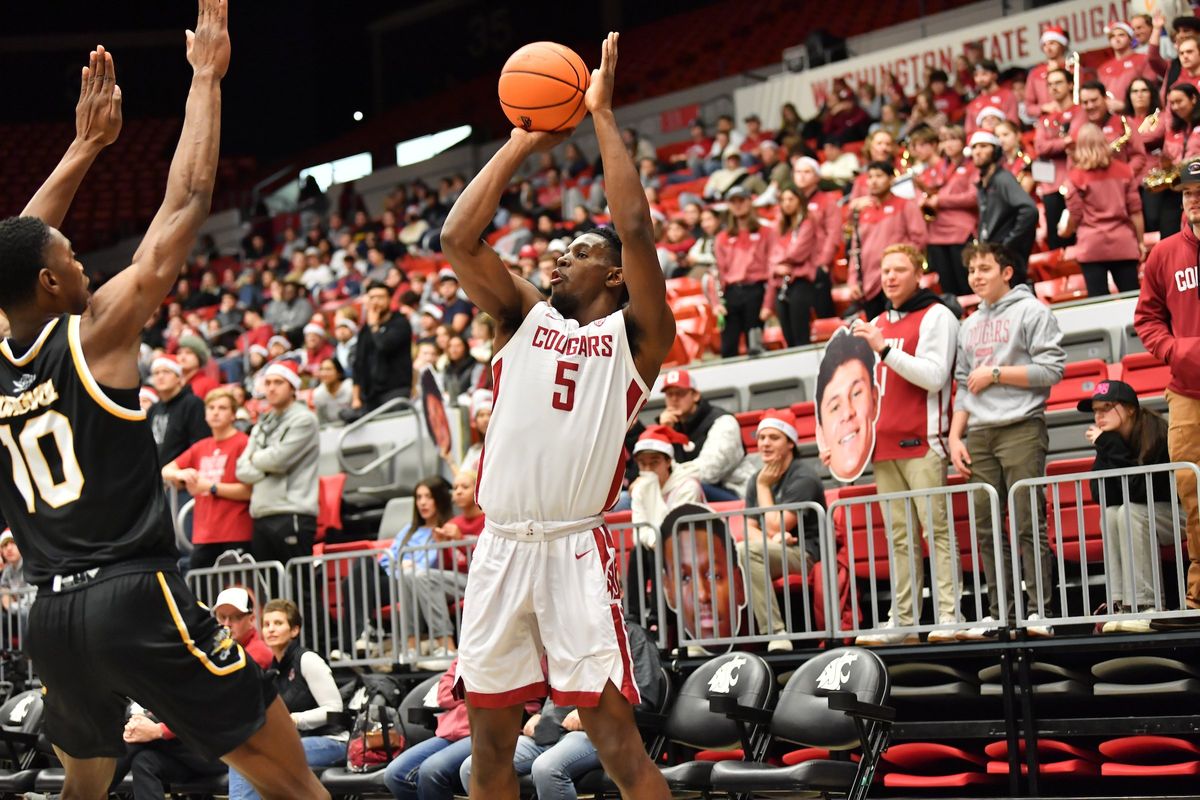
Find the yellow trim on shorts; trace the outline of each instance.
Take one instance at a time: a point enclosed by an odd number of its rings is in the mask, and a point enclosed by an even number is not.
[[[242,647],[236,642],[232,645],[238,649],[238,660],[229,666],[219,667],[212,662],[207,654],[196,646],[182,618],[162,572],[158,571],[156,575],[169,611],[183,643],[190,653],[198,659],[210,673],[220,676],[228,675],[241,669],[246,666],[245,653]]]
[[[45,326],[26,353],[19,358],[12,353],[8,339],[0,340],[0,351],[14,366],[21,367],[27,364],[35,358],[60,319],[56,317]]]
[[[79,330],[81,317],[73,314],[68,320],[68,345],[77,372],[86,391],[99,406],[111,414],[123,420],[134,422],[146,420],[146,413],[139,409],[135,411],[124,407],[107,397],[91,373],[83,354]]]

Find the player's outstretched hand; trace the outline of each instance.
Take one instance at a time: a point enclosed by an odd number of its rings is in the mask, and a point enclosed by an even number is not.
[[[112,144],[118,137],[123,122],[121,89],[116,83],[114,62],[112,56],[101,44],[90,53],[89,64],[82,69],[80,94],[76,110],[76,139],[103,147]]]
[[[588,111],[594,114],[602,110],[611,110],[615,80],[615,72],[617,61],[619,33],[615,32],[610,32],[602,44],[602,55],[600,67],[592,72],[591,81],[585,96],[585,103]]]
[[[527,152],[549,152],[562,143],[572,134],[573,130],[553,132],[537,131],[526,131],[520,128],[513,128],[509,137],[516,143],[525,148]]]
[[[199,0],[198,20],[195,31],[186,30],[186,40],[187,58],[196,73],[208,72],[219,79],[224,77],[229,65],[231,49],[227,21],[227,0]]]

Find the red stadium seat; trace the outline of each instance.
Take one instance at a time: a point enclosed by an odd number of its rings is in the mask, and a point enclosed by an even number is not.
[[[345,473],[337,473],[332,475],[320,476],[319,481],[317,528],[315,540],[319,542],[323,542],[329,529],[341,530],[342,524],[342,503],[343,493],[347,477]]]
[[[1061,741],[1050,739],[1037,740],[1038,774],[1046,776],[1095,776],[1100,774],[1100,757],[1097,753]],[[987,763],[987,773],[997,775],[1008,775],[1010,771],[1008,746],[1006,741],[999,741],[988,744],[985,748],[985,754],[993,759]],[[1019,750],[1022,761],[1025,754],[1025,743],[1022,739]],[[1024,775],[1028,775],[1028,766],[1022,762],[1020,771]]]
[[[1170,381],[1170,368],[1150,353],[1145,352],[1126,355],[1121,361],[1122,380],[1131,385],[1140,398],[1151,397],[1161,397]]]
[[[1103,742],[1098,747],[1101,754],[1110,760],[1101,765],[1101,775],[1113,777],[1164,777],[1200,775],[1200,746],[1181,738],[1145,735],[1126,737]]]
[[[883,755],[883,759],[888,765],[905,771],[892,770],[886,773],[883,778],[884,787],[926,789],[960,787],[994,782],[1000,779],[986,772],[986,759],[979,754],[946,744],[929,742],[913,742],[892,745]]]
[[[1080,400],[1091,398],[1097,385],[1108,380],[1108,364],[1100,359],[1089,359],[1082,361],[1066,364],[1063,380],[1052,388],[1047,406],[1047,411],[1074,410]]]

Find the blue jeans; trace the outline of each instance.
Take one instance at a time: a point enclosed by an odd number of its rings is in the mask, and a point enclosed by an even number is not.
[[[443,738],[434,737],[411,747],[404,751],[387,766],[384,775],[384,783],[395,798],[402,800],[452,800],[458,785],[458,776],[461,765],[470,755],[470,737],[453,742]]]
[[[538,800],[576,800],[575,779],[600,766],[598,754],[585,733],[581,731],[572,731],[565,734],[559,742],[547,749],[539,745],[531,738],[526,736],[519,737],[514,756],[514,768],[518,776],[531,774],[536,788]],[[464,787],[469,787],[471,765],[469,757],[460,770],[460,778]]]
[[[705,500],[710,503],[719,502],[735,501],[741,499],[737,494],[728,489],[723,486],[707,483],[702,483],[702,488],[705,496]]]
[[[321,736],[301,737],[301,742],[305,753],[306,761],[310,767],[323,767],[345,762],[348,743]],[[231,768],[229,774],[229,800],[258,800],[259,796],[247,779]]]

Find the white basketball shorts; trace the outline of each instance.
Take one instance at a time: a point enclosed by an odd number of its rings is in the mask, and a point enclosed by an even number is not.
[[[608,680],[635,706],[641,699],[634,679],[629,645],[622,613],[620,577],[611,535],[606,528],[600,527],[547,540],[519,541],[484,531],[476,546],[466,586],[455,685],[474,707],[502,708],[549,695],[557,705],[596,706]],[[543,673],[543,652],[548,666]]]

